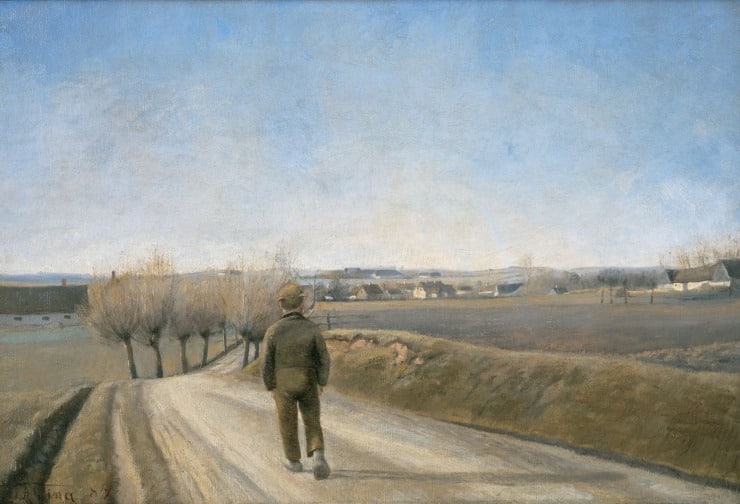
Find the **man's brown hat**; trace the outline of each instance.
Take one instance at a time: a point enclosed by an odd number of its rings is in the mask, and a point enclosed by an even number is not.
[[[278,292],[278,301],[284,302],[287,306],[294,307],[300,306],[300,304],[306,296],[298,284],[290,282],[283,285]]]

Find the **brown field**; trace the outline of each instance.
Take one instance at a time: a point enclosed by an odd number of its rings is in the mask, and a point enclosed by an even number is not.
[[[326,326],[326,314],[330,314],[333,328],[404,330],[452,340],[513,350],[598,354],[631,354],[671,349],[686,349],[711,345],[735,344],[740,341],[740,299],[719,295],[698,298],[656,292],[654,305],[649,303],[649,293],[629,296],[627,305],[618,297],[609,305],[608,293],[602,306],[598,293],[555,296],[399,301],[369,301],[318,303],[313,314],[314,320]]]
[[[91,385],[106,381],[129,379],[125,350],[122,344],[97,338],[84,326],[60,327],[42,327],[0,328],[0,380],[2,392],[47,391],[61,390],[80,385]],[[141,378],[154,378],[156,373],[154,353],[147,347],[134,342],[134,351],[137,368]],[[179,343],[164,338],[161,345],[165,377],[180,373]],[[191,367],[200,361],[203,343],[201,338],[193,337],[188,341],[188,359]],[[223,338],[219,335],[211,337],[209,345],[209,360],[223,351]],[[236,342],[233,334],[229,333],[228,344]]]
[[[333,350],[332,386],[346,392],[443,419],[550,440],[647,461],[693,475],[737,484],[739,443],[737,393],[740,364],[740,300],[721,297],[690,299],[674,295],[656,296],[655,304],[649,304],[649,296],[631,297],[627,305],[620,299],[601,305],[599,297],[593,294],[524,298],[332,303],[318,303],[312,317],[325,324],[327,312],[332,316],[334,338],[343,345]],[[0,328],[0,401],[4,403],[0,441],[13,449],[0,459],[0,474],[8,474],[16,454],[54,404],[70,389],[129,378],[123,345],[98,341],[84,326],[61,327]],[[162,346],[166,376],[180,373],[178,344],[167,339]],[[135,345],[136,363],[143,378],[155,377],[153,352],[140,345]],[[190,365],[199,361],[202,341],[194,337],[189,344]],[[365,341],[379,341],[356,355],[353,340],[361,332]],[[213,358],[224,348],[221,336],[211,338],[209,357]],[[392,342],[400,340],[409,352],[402,356]],[[436,342],[410,333],[441,337],[448,342]],[[654,362],[676,367],[655,366]]]

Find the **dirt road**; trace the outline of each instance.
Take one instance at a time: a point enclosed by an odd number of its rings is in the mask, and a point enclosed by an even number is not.
[[[281,465],[280,444],[271,397],[257,384],[238,382],[224,372],[240,366],[238,351],[207,370],[181,377],[120,383],[114,386],[110,426],[113,475],[112,498],[122,503],[370,502],[583,502],[737,502],[738,494],[729,490],[706,487],[612,462],[576,454],[567,450],[474,430],[363,403],[327,390],[322,411],[328,458],[333,470],[329,480],[314,481],[308,460],[303,474],[288,473]],[[74,459],[73,447],[64,447],[59,458]]]

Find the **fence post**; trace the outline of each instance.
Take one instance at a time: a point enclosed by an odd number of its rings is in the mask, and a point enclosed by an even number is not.
[[[332,329],[331,318],[330,313],[327,313],[326,316],[326,321],[328,330],[330,330]]]

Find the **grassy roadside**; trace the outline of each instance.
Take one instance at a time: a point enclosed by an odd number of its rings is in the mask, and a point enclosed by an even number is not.
[[[637,361],[627,357],[578,356],[535,352],[513,352],[428,337],[401,331],[332,330],[325,335],[332,357],[331,386],[339,391],[440,419],[568,445],[629,460],[638,460],[735,488],[740,487],[740,375],[725,373],[695,373]],[[257,376],[259,361],[246,369],[248,375]]]
[[[91,387],[78,387],[63,391],[53,393],[19,394],[7,393],[0,395],[0,400],[7,410],[3,416],[3,428],[0,434],[0,439],[3,449],[0,454],[0,502],[33,501],[43,497],[45,493],[45,483],[56,455],[63,441],[66,430],[75,418],[80,408],[91,391]]]
[[[27,447],[43,422],[64,402],[68,399],[69,392],[65,391],[58,391],[51,393],[38,391],[33,393],[21,393],[7,392],[0,394],[0,402],[3,406],[2,423],[2,429],[0,429],[0,444],[3,448],[0,452],[0,481],[5,482],[12,471],[16,470],[16,461]]]
[[[118,485],[112,453],[113,442],[111,428],[112,422],[114,393],[117,382],[101,384],[93,390],[79,415],[79,420],[74,423],[66,434],[65,445],[74,448],[61,451],[49,476],[47,490],[53,492],[62,492],[74,498],[76,503],[93,504],[112,502]]]

